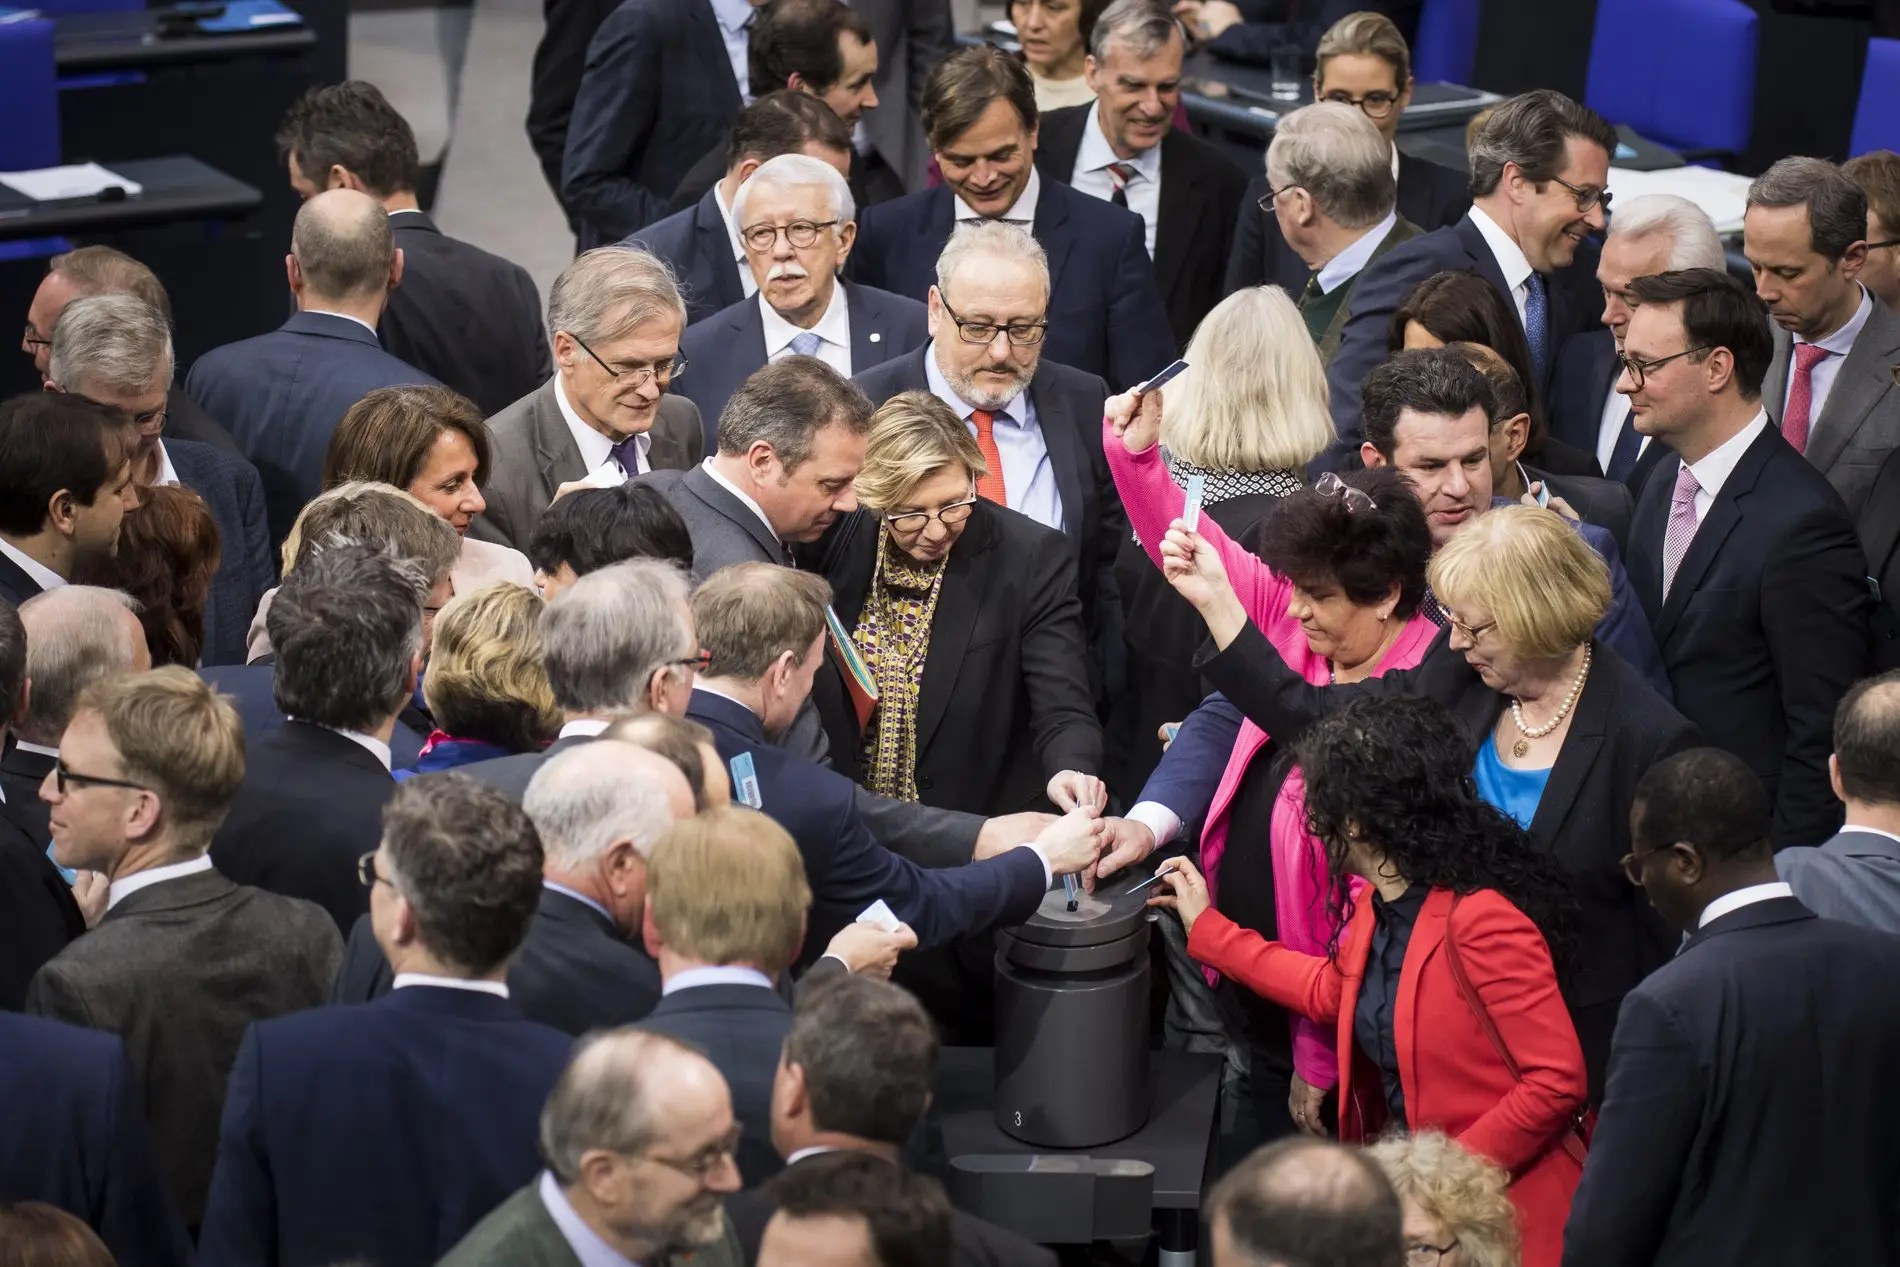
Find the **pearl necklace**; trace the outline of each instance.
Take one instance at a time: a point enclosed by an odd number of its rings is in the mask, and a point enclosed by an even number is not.
[[[1526,725],[1518,698],[1512,696],[1510,709],[1514,724],[1523,737],[1514,742],[1512,749],[1513,756],[1520,759],[1526,756],[1529,750],[1528,740],[1542,738],[1554,732],[1566,718],[1580,696],[1591,666],[1592,648],[1586,643],[1582,665],[1563,703],[1549,722],[1541,727],[1533,728]]]

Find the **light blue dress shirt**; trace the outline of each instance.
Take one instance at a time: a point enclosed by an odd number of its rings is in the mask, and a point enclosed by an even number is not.
[[[734,984],[756,986],[770,990],[777,989],[769,976],[755,969],[736,965],[698,967],[681,971],[663,983],[663,995],[670,995],[681,990],[702,986]]]
[[[756,11],[748,0],[709,0],[731,63],[737,86],[744,103],[750,105],[753,99],[749,90],[748,57],[748,29]]]
[[[606,1242],[584,1222],[574,1209],[552,1173],[544,1170],[538,1184],[538,1194],[553,1221],[582,1267],[640,1267]]]
[[[1009,507],[1059,532],[1065,531],[1062,502],[1053,467],[1029,392],[1025,390],[1003,408],[993,410],[992,436],[1000,456]],[[975,435],[975,427],[969,418],[976,408],[963,400],[949,384],[937,365],[933,342],[925,345],[924,356],[927,384],[931,393],[950,406]]]

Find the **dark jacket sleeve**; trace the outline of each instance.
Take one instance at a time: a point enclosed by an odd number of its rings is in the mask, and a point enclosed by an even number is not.
[[[1020,662],[1029,709],[1029,723],[1046,778],[1069,769],[1093,775],[1101,772],[1103,739],[1088,680],[1083,613],[1077,593],[1074,562],[1066,542],[1057,541],[1054,548],[1038,551],[1037,574],[1027,593],[1031,603],[1024,615],[1020,639]]]
[[[367,1002],[388,992],[393,983],[393,977],[387,960],[374,937],[369,914],[359,917],[351,929],[343,951],[342,961],[335,978],[331,999],[331,1003],[342,1004]]]
[[[1226,295],[1265,283],[1264,238],[1261,215],[1257,209],[1257,200],[1265,193],[1267,186],[1263,177],[1256,177],[1248,185],[1241,199],[1226,269],[1223,290]]]
[[[154,1152],[137,1079],[122,1046],[115,1039],[109,1082],[104,1094],[107,1136],[93,1209],[88,1219],[119,1263],[141,1267],[184,1267],[192,1261],[190,1244],[167,1189]]]
[[[1326,369],[1337,441],[1335,451],[1321,457],[1320,462],[1347,460],[1356,463],[1363,438],[1361,386],[1367,374],[1387,359],[1387,332],[1391,317],[1414,287],[1439,271],[1439,262],[1428,255],[1408,251],[1401,247],[1369,265],[1356,283],[1352,294],[1350,315],[1342,329],[1339,346]]]
[[[660,79],[660,43],[642,15],[625,6],[606,21],[591,43],[567,138],[561,191],[569,211],[594,229],[598,240],[615,241],[662,217],[670,190],[647,189],[631,176],[636,157],[656,122]]]
[[[909,67],[908,80],[908,101],[900,105],[914,115],[921,115],[923,90],[932,70],[956,48],[953,12],[947,0],[912,0],[907,6]],[[888,108],[899,109],[900,103],[892,102]]]
[[[1166,308],[1145,243],[1145,230],[1141,217],[1131,217],[1119,256],[1107,321],[1107,376],[1110,393],[1123,391],[1159,372],[1173,360],[1177,344],[1169,325]],[[1115,554],[1109,551],[1110,567]]]
[[[275,1261],[278,1242],[276,1210],[261,1117],[261,1054],[256,1025],[246,1031],[232,1069],[225,1100],[216,1160],[199,1243],[199,1267],[246,1267]]]
[[[1180,730],[1135,800],[1161,803],[1186,824],[1204,817],[1212,805],[1227,759],[1237,741],[1242,721],[1242,712],[1218,692],[1208,696],[1183,722]]]
[[[1586,541],[1604,560],[1609,569],[1612,595],[1611,606],[1595,629],[1595,636],[1613,649],[1655,689],[1665,701],[1673,702],[1673,691],[1651,628],[1620,559],[1613,536],[1608,529],[1588,524],[1576,525]]]
[[[1228,647],[1204,660],[1199,666],[1207,681],[1239,707],[1243,714],[1281,742],[1289,742],[1310,722],[1360,696],[1419,694],[1439,696],[1428,688],[1434,681],[1425,675],[1446,655],[1463,664],[1463,657],[1450,650],[1442,635],[1418,666],[1351,683],[1321,685],[1311,683],[1291,669],[1256,625],[1249,621]]]

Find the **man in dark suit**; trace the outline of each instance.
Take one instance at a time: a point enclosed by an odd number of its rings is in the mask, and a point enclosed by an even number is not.
[[[682,380],[681,392],[697,405],[707,428],[705,451],[717,451],[717,421],[729,398],[752,373],[767,363],[791,355],[815,356],[846,378],[921,346],[928,337],[924,304],[837,277],[856,237],[855,209],[844,178],[823,161],[802,155],[783,155],[762,165],[739,189],[732,209],[758,293],[686,329],[680,349],[694,371]]]
[[[1882,669],[1900,668],[1900,450],[1888,457],[1870,490],[1867,507],[1861,518],[1859,529],[1868,564],[1868,574],[1877,595],[1875,618],[1875,665]]]
[[[188,1267],[192,1249],[157,1163],[134,1070],[118,1037],[86,1028],[0,1011],[0,1191],[8,1201],[43,1201],[65,1210],[91,1226],[118,1263],[157,1267]]]
[[[276,570],[271,557],[262,484],[256,470],[240,456],[207,444],[163,437],[173,373],[173,351],[169,324],[161,313],[131,294],[107,294],[76,299],[65,308],[55,329],[45,382],[49,390],[68,392],[123,411],[134,420],[137,438],[132,457],[137,486],[182,485],[197,494],[210,512],[220,537],[219,563],[205,600],[202,660],[208,664],[236,664],[245,661],[245,633],[266,591],[275,583]]]
[[[1183,348],[1203,317],[1222,297],[1226,255],[1247,177],[1222,150],[1173,124],[1179,101],[1185,41],[1179,23],[1149,0],[1118,0],[1095,20],[1084,74],[1098,98],[1093,105],[1068,107],[1043,113],[1037,135],[1035,161],[1043,177],[1130,210],[1143,219],[1145,249],[1152,260],[1172,331]]]
[[[310,1267],[350,1260],[396,1263],[431,1263],[536,1171],[537,1124],[542,1104],[567,1061],[570,1038],[524,1018],[507,997],[506,964],[522,943],[542,889],[543,850],[525,813],[498,793],[449,771],[406,782],[390,802],[381,844],[359,864],[376,936],[395,973],[392,992],[369,1004],[324,1008],[252,1026],[236,1055],[200,1247],[202,1267]]]
[[[690,468],[699,460],[703,446],[699,413],[689,399],[667,392],[679,367],[679,343],[686,324],[685,305],[663,262],[641,249],[619,246],[588,252],[569,265],[551,289],[549,308],[555,370],[547,382],[489,419],[493,470],[485,489],[486,511],[470,525],[475,537],[525,550],[541,515],[565,484],[581,482],[608,488],[650,470]]]
[[[1845,821],[1840,832],[1819,847],[1791,847],[1775,854],[1776,870],[1801,902],[1823,918],[1844,920],[1891,933],[1900,933],[1900,672],[1891,671],[1856,683],[1841,700],[1834,721],[1834,750],[1829,762],[1830,784],[1845,807]]]
[[[937,263],[954,229],[964,221],[1002,220],[1021,224],[1044,248],[1051,281],[1047,296],[1048,357],[1123,388],[1148,378],[1172,360],[1176,345],[1148,252],[1142,218],[1054,181],[1043,180],[1033,161],[1039,135],[1033,85],[1022,62],[989,45],[960,49],[934,69],[924,95],[925,125],[945,184],[864,210],[851,263],[853,280],[921,300],[936,280]]]
[[[1892,1072],[1900,1053],[1900,999],[1871,985],[1900,974],[1900,938],[1817,916],[1778,881],[1769,841],[1770,802],[1748,765],[1728,753],[1705,748],[1678,754],[1653,767],[1638,786],[1632,813],[1632,850],[1624,865],[1665,920],[1686,935],[1680,951],[1626,996],[1615,1035],[1607,1093],[1566,1228],[1564,1262],[1572,1267],[1611,1263],[1685,1267],[1752,1261],[1884,1261],[1900,1236],[1900,1141],[1890,1128],[1900,1097]]]
[[[757,287],[731,213],[736,192],[759,166],[785,154],[802,154],[821,159],[847,175],[852,169],[851,132],[822,100],[794,89],[782,89],[760,96],[739,115],[723,152],[721,174],[696,200],[629,236],[622,244],[642,247],[668,264],[686,302],[689,322],[698,322],[755,294]]]
[[[130,456],[136,440],[130,420],[120,411],[69,394],[35,392],[0,402],[0,599],[17,606],[41,592],[65,585],[78,567],[116,552],[123,515],[138,504]]]
[[[1867,492],[1886,457],[1900,446],[1900,385],[1890,368],[1900,357],[1900,315],[1858,282],[1868,257],[1866,192],[1833,163],[1817,158],[1790,157],[1780,160],[1750,186],[1743,247],[1755,271],[1756,289],[1774,321],[1775,356],[1764,384],[1764,405],[1787,440],[1827,477],[1856,519],[1867,505]]]
[[[1726,270],[1724,247],[1707,213],[1684,197],[1650,193],[1617,206],[1595,273],[1603,299],[1602,330],[1587,331],[1572,338],[1560,353],[1545,403],[1550,436],[1595,457],[1601,473],[1638,491],[1667,448],[1653,445],[1635,429],[1627,396],[1615,390],[1624,370],[1617,357],[1630,320],[1629,286],[1635,278],[1688,268]]]
[[[1816,845],[1834,835],[1842,819],[1826,775],[1835,705],[1869,664],[1869,612],[1864,556],[1839,496],[1771,425],[1760,394],[1772,347],[1756,298],[1725,273],[1688,270],[1637,279],[1629,290],[1637,304],[1625,338],[1624,382],[1638,431],[1667,443],[1676,454],[1660,462],[1639,496],[1630,542],[1631,577],[1656,634],[1678,708],[1709,737],[1740,756],[1761,780],[1774,807],[1775,845]]]
[[[1394,249],[1367,270],[1354,291],[1353,309],[1327,373],[1339,445],[1321,461],[1338,462],[1362,443],[1360,382],[1385,356],[1390,317],[1418,283],[1441,271],[1471,270],[1486,278],[1512,305],[1525,329],[1538,382],[1531,385],[1535,399],[1547,399],[1550,375],[1565,341],[1597,324],[1596,251],[1585,239],[1603,228],[1609,158],[1617,143],[1614,129],[1595,112],[1554,91],[1538,90],[1511,99],[1496,107],[1471,149],[1473,207],[1457,224],[1429,232]]]
[[[436,383],[435,379],[382,350],[375,331],[390,289],[401,281],[402,255],[396,248],[387,212],[369,195],[340,187],[309,198],[298,213],[286,269],[298,311],[278,330],[211,350],[194,363],[185,382],[190,396],[226,422],[263,479],[273,547],[284,538],[302,505],[318,492],[330,438],[343,414],[366,394],[379,387]]]
[[[378,328],[383,347],[392,355],[470,398],[486,415],[497,412],[544,381],[552,369],[538,292],[531,276],[521,266],[442,233],[419,203],[420,162],[415,137],[408,123],[372,84],[354,80],[308,90],[293,106],[278,129],[277,144],[293,188],[305,199],[330,188],[356,188],[378,201],[387,212],[402,263],[401,284],[391,291]]]
[[[175,667],[98,682],[85,693],[61,742],[62,767],[48,783],[57,863],[101,873],[111,885],[99,925],[44,965],[28,988],[26,1011],[120,1034],[137,1074],[163,1173],[187,1225],[196,1228],[203,1213],[216,1145],[213,1130],[240,1038],[250,1022],[321,1004],[337,967],[342,941],[316,906],[236,884],[216,870],[204,849],[236,790],[243,766],[241,729],[233,709],[186,669]]]
[[[826,1152],[851,1150],[900,1166],[902,1151],[924,1118],[937,1077],[938,1042],[930,1019],[918,1001],[900,987],[866,977],[852,977],[800,998],[778,1057],[769,1102],[771,1140],[792,1171]],[[957,1210],[951,1226],[956,1267],[1054,1267],[1056,1255],[1012,1233]],[[776,1207],[769,1192],[749,1191],[726,1203],[747,1264],[756,1263],[762,1234]]]
[[[355,862],[380,837],[382,808],[393,793],[389,739],[398,715],[412,695],[422,660],[420,570],[397,562],[370,546],[338,544],[299,561],[274,596],[267,623],[277,654],[274,687],[278,707],[288,718],[277,732],[248,747],[240,790],[211,848],[219,869],[239,882],[320,903],[343,932],[367,909],[368,896],[356,881]]]

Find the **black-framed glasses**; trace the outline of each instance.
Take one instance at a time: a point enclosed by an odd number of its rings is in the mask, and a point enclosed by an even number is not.
[[[22,342],[24,346],[30,348],[46,347],[50,349],[51,339],[46,337],[41,337],[37,329],[30,324],[25,324]]]
[[[88,775],[73,771],[60,759],[54,766],[56,790],[62,796],[69,795],[73,786],[89,786],[112,787],[149,792],[154,789],[140,783],[119,779]]]
[[[1495,628],[1498,622],[1494,620],[1478,625],[1471,625],[1446,612],[1446,619],[1448,626],[1474,644],[1487,632]]]
[[[1325,94],[1320,100],[1327,102],[1351,106],[1361,110],[1369,119],[1382,121],[1390,116],[1399,99],[1398,95],[1382,92],[1372,92],[1356,98],[1343,90],[1335,90]]]
[[[1348,513],[1368,513],[1374,510],[1374,501],[1365,491],[1349,486],[1336,472],[1325,472],[1314,484],[1315,491],[1323,496],[1338,498],[1343,501]]]
[[[1600,207],[1607,212],[1612,202],[1612,194],[1609,189],[1590,186],[1578,186],[1553,175],[1550,179],[1567,190],[1574,196],[1578,213],[1587,213],[1593,209]]]
[[[809,248],[815,244],[821,230],[835,227],[840,222],[835,219],[819,222],[798,220],[782,226],[761,223],[744,228],[741,232],[741,238],[747,249],[762,253],[772,249],[780,233],[784,234],[791,246],[798,249]]]
[[[1455,1237],[1445,1246],[1436,1246],[1421,1242],[1414,1242],[1406,1247],[1406,1267],[1437,1267],[1445,1256],[1459,1247],[1459,1241]]]
[[[1900,248],[1900,238],[1867,243],[1867,250]]]
[[[742,1125],[736,1122],[723,1136],[690,1158],[684,1159],[669,1158],[652,1152],[639,1155],[646,1159],[656,1162],[690,1178],[702,1181],[713,1175],[727,1162],[735,1161],[736,1149],[742,1136]]]
[[[1257,199],[1257,206],[1264,213],[1272,214],[1274,208],[1275,198],[1299,186],[1293,182],[1275,189],[1270,187],[1265,195]]]
[[[957,327],[963,342],[980,345],[991,343],[999,332],[1006,332],[1010,343],[1016,346],[1034,346],[1041,343],[1046,335],[1048,323],[1044,320],[1004,324],[980,321],[968,321],[955,314],[939,291],[939,298],[945,312]]]
[[[968,499],[943,506],[934,510],[904,512],[885,516],[885,522],[895,530],[908,533],[923,531],[933,519],[949,528],[968,521],[978,500],[974,493]]]
[[[387,883],[394,887],[393,882],[376,869],[376,851],[371,851],[362,855],[358,858],[356,866],[359,882],[366,888],[372,888],[377,883]]]
[[[1695,353],[1709,350],[1708,345],[1699,345],[1671,355],[1646,361],[1637,360],[1624,353],[1617,353],[1617,360],[1631,379],[1634,390],[1643,390],[1647,373],[1668,363]]]
[[[617,369],[610,365],[577,336],[570,331],[565,331],[570,338],[616,382],[624,382],[636,388],[656,379],[663,387],[684,373],[688,364],[686,358],[676,355],[667,366],[641,366]]]

